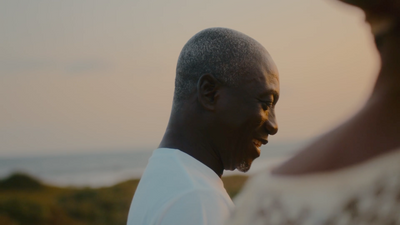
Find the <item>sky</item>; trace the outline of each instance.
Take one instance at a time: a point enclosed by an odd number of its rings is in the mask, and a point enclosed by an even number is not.
[[[363,105],[371,91],[379,66],[378,56],[361,11],[333,0],[265,0],[261,1],[217,0],[194,1],[184,0],[157,1],[151,0],[85,0],[54,1],[50,0],[0,0],[0,156],[9,156],[111,151],[122,149],[139,150],[145,148],[156,148],[162,137],[169,119],[173,94],[176,62],[183,45],[197,32],[210,27],[227,27],[244,33],[257,40],[269,51],[280,72],[281,96],[276,108],[279,132],[269,140],[276,143],[309,140],[326,132],[349,118]]]

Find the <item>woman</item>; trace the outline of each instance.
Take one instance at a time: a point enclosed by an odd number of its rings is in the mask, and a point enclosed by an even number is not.
[[[363,108],[353,117],[348,121],[324,135],[286,162],[271,171],[264,171],[250,180],[236,201],[236,208],[231,218],[226,224],[400,224],[400,0],[345,0],[344,2],[360,7],[366,13],[366,21],[370,24],[381,59],[381,68],[371,96]]]

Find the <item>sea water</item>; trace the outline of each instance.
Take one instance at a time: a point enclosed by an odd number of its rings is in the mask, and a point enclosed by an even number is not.
[[[130,150],[120,151],[114,150],[109,152],[62,155],[24,157],[6,157],[0,158],[0,178],[6,177],[13,173],[18,172],[26,173],[41,180],[45,183],[61,186],[75,186],[80,187],[87,186],[94,187],[109,186],[129,179],[140,178],[152,153],[153,149],[132,149]],[[304,145],[304,142],[284,143],[269,144],[262,147],[260,158],[256,159],[248,173],[251,174],[260,170],[266,167],[270,167],[289,157],[297,149]],[[226,171],[224,175],[240,174],[240,172],[234,171]]]

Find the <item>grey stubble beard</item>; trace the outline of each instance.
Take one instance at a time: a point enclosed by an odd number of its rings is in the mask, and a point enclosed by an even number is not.
[[[243,161],[236,167],[237,170],[245,173],[250,169],[250,166],[247,162]]]

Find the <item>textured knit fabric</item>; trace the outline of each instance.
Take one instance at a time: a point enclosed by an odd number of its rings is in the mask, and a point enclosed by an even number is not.
[[[340,225],[345,224],[360,225],[385,224],[400,225],[400,149],[399,149],[360,164],[332,172],[298,176],[272,176],[269,172],[265,171],[252,178],[235,201],[236,208],[231,217],[226,223],[230,225],[259,225],[263,224],[276,225],[290,224],[295,225]]]

